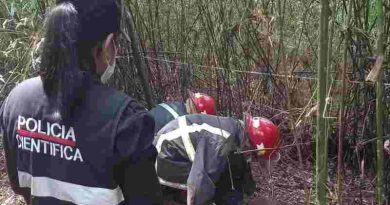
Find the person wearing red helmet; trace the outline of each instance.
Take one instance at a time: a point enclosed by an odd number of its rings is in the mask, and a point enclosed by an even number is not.
[[[188,113],[194,114],[199,113],[212,115],[216,115],[216,108],[214,99],[210,96],[206,94],[202,93],[193,93],[192,91],[188,91],[189,95],[189,98],[186,102],[187,110],[191,112]]]
[[[249,138],[249,141],[252,146],[253,147],[260,150],[257,155],[264,159],[276,157],[277,153],[276,149],[263,149],[266,148],[278,148],[280,144],[280,141],[278,127],[272,122],[268,119],[260,117],[251,117],[250,115],[246,115],[246,127]]]
[[[280,143],[280,137],[278,127],[272,122],[268,119],[260,117],[253,117],[248,114],[244,114],[245,116],[245,125],[248,137],[248,143],[246,147],[250,149],[253,148],[255,152],[248,152],[252,154],[247,157],[251,159],[254,158],[259,163],[261,171],[266,176],[270,176],[271,171],[274,164],[280,159],[280,155],[278,151]]]
[[[193,93],[192,91],[188,90],[189,97],[185,103],[181,102],[177,102],[163,103],[159,104],[148,112],[154,117],[155,121],[155,134],[163,127],[171,121],[181,116],[189,114],[203,114],[216,115],[216,108],[214,99],[210,96],[206,94],[202,93]]]
[[[163,192],[164,198],[170,198],[175,191],[173,190],[183,190],[175,192],[180,200],[188,205],[196,205],[213,203],[217,205],[237,205],[243,203],[244,194],[249,195],[253,194],[255,187],[248,158],[259,158],[260,163],[265,160],[272,160],[280,156],[277,151],[280,141],[278,127],[270,121],[264,118],[246,116],[244,122],[228,117],[224,117],[211,115],[193,114],[181,116],[170,122],[159,131],[153,143],[156,147],[158,154],[156,162],[156,170],[161,185],[163,185]]]

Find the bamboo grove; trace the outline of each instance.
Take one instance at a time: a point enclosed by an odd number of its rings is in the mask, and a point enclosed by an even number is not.
[[[344,176],[346,167],[351,168],[356,178],[364,178],[367,172],[375,173],[375,200],[377,204],[390,202],[390,157],[384,157],[383,142],[390,137],[390,83],[389,60],[390,0],[212,0],[118,0],[122,8],[122,34],[120,40],[120,58],[112,85],[142,101],[148,107],[162,101],[184,99],[187,88],[209,93],[217,99],[219,114],[241,118],[242,113],[249,110],[255,114],[270,118],[280,126],[284,145],[294,145],[283,152],[301,167],[310,162],[315,178],[309,201],[314,204],[345,203]],[[45,14],[52,4],[52,0],[0,0],[0,67],[1,101],[14,85],[24,79],[37,74],[32,57],[42,34],[42,27]],[[336,186],[330,186],[328,178],[337,180]]]

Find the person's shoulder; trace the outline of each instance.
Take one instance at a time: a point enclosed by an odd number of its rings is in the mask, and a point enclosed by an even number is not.
[[[30,90],[34,90],[36,89],[43,88],[43,85],[40,77],[38,76],[39,77],[35,77],[27,79],[19,83],[15,86],[11,92],[17,92],[21,90],[26,91],[26,92]]]
[[[182,108],[183,106],[185,109],[185,104],[183,102],[177,101],[172,101],[168,102],[162,102],[155,106],[154,108],[163,108],[164,105],[167,105],[174,108],[174,107],[178,107]]]
[[[172,101],[174,102],[170,102],[166,104],[173,105],[180,107],[185,107],[185,103],[181,101]]]
[[[220,128],[221,129],[228,131],[230,133],[235,133],[240,127],[239,123],[235,118],[222,116],[213,115],[201,114],[193,114],[191,115],[187,115],[187,119],[193,123],[195,123],[200,124],[205,123],[211,126]]]
[[[200,114],[190,114],[186,115],[186,117],[187,119],[199,121],[208,122],[212,123],[213,122],[222,122],[226,123],[237,124],[237,120],[231,117],[220,116],[216,115]]]
[[[128,100],[124,112],[124,114],[137,114],[137,113],[145,115],[148,114],[148,111],[141,103],[129,96],[126,96],[127,100]]]
[[[172,102],[163,102],[158,104],[154,107],[150,109],[149,113],[153,115],[156,115],[156,112],[160,112],[162,110],[166,110],[166,106],[173,109],[174,111],[178,112],[179,116],[189,114],[186,111],[185,104],[182,102],[178,101],[174,101]]]
[[[133,117],[134,114],[142,112],[146,112],[146,109],[135,99],[122,91],[116,89],[110,86],[102,84],[99,80],[89,76],[86,90],[86,97],[85,97],[87,105],[99,105],[97,106],[93,106],[91,109],[101,113],[105,113],[105,115],[111,118],[120,116],[121,120],[125,118]]]
[[[42,83],[40,79],[40,77],[35,77],[23,81],[17,84],[8,94],[6,98],[1,104],[1,111],[3,115],[8,115],[11,110],[12,111],[16,109],[19,109],[18,106],[23,105],[29,104],[30,103],[34,103],[34,100],[40,99],[42,98],[41,93],[43,93]]]
[[[121,103],[119,104],[118,105],[120,109],[119,111],[122,118],[150,118],[148,111],[139,101],[128,95],[120,91],[111,88],[112,94],[110,97],[110,102],[111,106],[116,103]]]
[[[37,95],[37,93],[42,93],[43,91],[43,85],[41,80],[40,77],[35,77],[23,81],[17,84],[10,92],[8,96],[8,98],[24,98]]]
[[[111,95],[110,94],[111,98],[116,99],[121,99],[118,101],[122,101],[123,102],[122,107],[122,116],[127,116],[138,115],[147,115],[148,111],[139,101],[134,98],[123,92],[110,87],[105,87],[110,91]]]
[[[129,100],[133,99],[130,96],[123,92],[114,88],[103,84],[99,82],[93,80],[92,85],[93,83],[92,89],[94,90],[98,90],[97,94],[98,93],[102,94],[100,95],[110,96],[114,96],[118,98],[121,98]]]

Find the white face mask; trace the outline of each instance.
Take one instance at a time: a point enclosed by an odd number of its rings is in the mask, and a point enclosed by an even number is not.
[[[101,76],[101,82],[105,84],[107,83],[110,78],[114,73],[116,65],[116,61],[114,58],[114,61],[112,65],[108,64],[107,68]]]

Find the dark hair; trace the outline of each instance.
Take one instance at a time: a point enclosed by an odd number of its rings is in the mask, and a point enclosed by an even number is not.
[[[45,92],[50,96],[55,96],[59,110],[64,118],[71,115],[74,107],[79,103],[82,98],[85,87],[83,84],[87,75],[84,75],[83,70],[93,74],[95,73],[95,66],[92,54],[92,49],[99,46],[109,33],[117,33],[119,29],[119,23],[120,17],[119,10],[114,0],[60,0],[46,18],[45,27],[45,38],[42,50],[42,57],[40,71],[40,75],[43,81]]]

